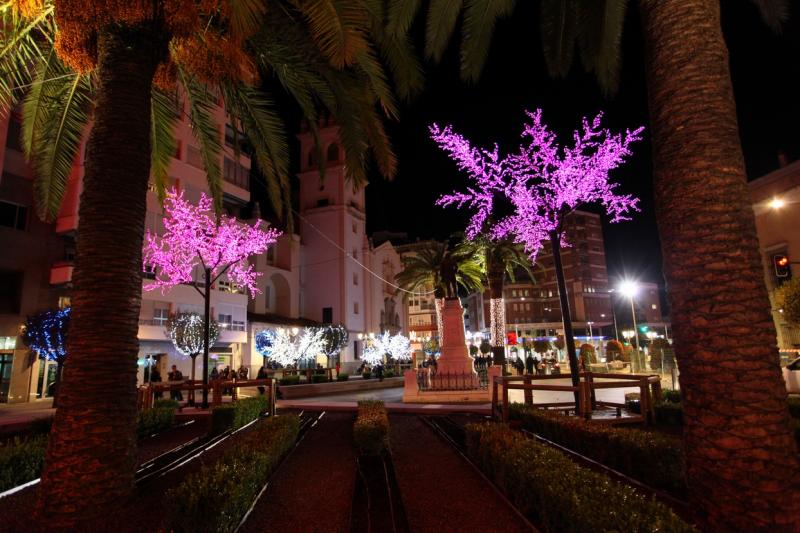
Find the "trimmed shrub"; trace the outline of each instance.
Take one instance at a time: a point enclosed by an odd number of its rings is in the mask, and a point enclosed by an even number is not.
[[[472,343],[469,347],[469,353],[471,357],[476,357],[479,353],[479,348],[473,344]]]
[[[388,434],[389,426],[388,415],[383,402],[379,401],[368,400],[358,402],[358,414],[353,429],[354,440],[359,453],[363,455],[379,455],[388,447]]]
[[[137,421],[137,434],[140,439],[165,430],[170,428],[174,425],[175,415],[175,407],[156,407],[141,411],[138,416]]]
[[[669,351],[671,348],[669,341],[663,338],[654,338],[649,347],[650,357],[650,368],[653,370],[661,370],[664,363],[663,358],[665,351]]]
[[[153,403],[153,408],[172,408],[176,410],[180,408],[180,403],[176,400],[164,398],[159,398],[161,399],[156,399]]]
[[[394,378],[396,375],[394,370],[392,369],[390,369],[386,371],[384,375],[384,378]]]
[[[37,436],[25,439],[15,438],[0,446],[0,493],[19,485],[35,479],[40,475],[43,466],[47,442],[47,435],[37,435]]]
[[[337,375],[337,381],[345,381],[349,380],[350,375],[347,373],[342,372]]]
[[[269,405],[267,397],[259,395],[238,400],[229,404],[225,404],[218,406],[212,408],[211,419],[212,434],[218,434],[230,429],[237,429],[258,418],[261,413],[267,409]]]
[[[312,383],[326,383],[329,381],[327,375],[325,374],[315,374],[313,375],[312,376]]]
[[[684,463],[681,442],[677,437],[657,433],[593,423],[576,417],[568,417],[556,411],[550,411],[520,404],[510,404],[511,419],[520,420],[525,429],[621,472],[656,488],[665,489],[679,495],[685,491]]]
[[[482,355],[487,355],[492,352],[492,346],[488,341],[484,341],[479,345],[479,349]]]
[[[226,532],[235,530],[239,522],[284,455],[288,452],[296,441],[299,429],[299,419],[295,416],[273,417],[257,425],[253,430],[238,438],[236,443],[213,464],[204,466],[199,470],[189,475],[181,484],[167,492],[165,498],[165,508],[169,511],[168,519],[171,530],[182,532]]]
[[[546,339],[535,339],[532,345],[533,351],[541,355],[544,354],[552,349],[552,345],[550,341]]]
[[[289,375],[287,376],[282,376],[279,381],[279,385],[283,386],[287,386],[296,385],[300,383],[300,375]]]
[[[580,346],[580,350],[579,355],[582,367],[588,369],[590,364],[596,364],[597,360],[594,346],[587,343],[585,343]]]
[[[676,403],[681,403],[681,394],[679,390],[665,389],[662,392],[662,397],[663,401],[667,402]]]
[[[624,348],[622,343],[616,340],[609,340],[606,345],[606,352],[607,360],[620,360],[623,352]]]
[[[362,379],[371,379],[372,375],[371,371],[363,371],[362,374]]]
[[[679,427],[683,425],[682,406],[680,402],[676,403],[669,401],[659,403],[654,406],[655,414],[657,423],[662,425]]]
[[[638,492],[631,487],[611,480],[605,475],[578,466],[562,453],[512,431],[504,424],[471,424],[466,427],[468,453],[478,465],[508,496],[522,513],[530,517],[547,532],[579,533],[597,531],[688,533],[695,530],[664,505]]]

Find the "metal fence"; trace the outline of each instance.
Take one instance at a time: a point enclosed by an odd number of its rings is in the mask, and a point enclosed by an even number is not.
[[[460,373],[450,372],[439,372],[429,369],[417,369],[417,383],[420,391],[454,391],[477,390],[486,390],[488,387],[488,377],[485,369],[477,373],[473,372],[464,372]]]

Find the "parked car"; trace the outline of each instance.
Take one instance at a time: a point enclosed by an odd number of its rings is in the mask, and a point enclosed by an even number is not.
[[[800,394],[800,356],[792,361],[783,368],[783,375],[789,393]]]

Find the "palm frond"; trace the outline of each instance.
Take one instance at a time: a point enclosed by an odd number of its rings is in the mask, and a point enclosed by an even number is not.
[[[580,28],[578,41],[580,46],[582,60],[587,71],[594,72],[602,91],[608,96],[616,93],[619,84],[620,58],[620,43],[627,7],[627,0],[598,0],[591,2],[580,2],[578,22]]]
[[[393,36],[403,36],[407,34],[415,17],[419,10],[420,4],[420,0],[404,0],[390,2],[388,11],[387,24],[388,33]]]
[[[261,27],[266,11],[266,5],[264,0],[229,0],[228,6],[229,27],[232,35],[239,40],[245,39],[255,34]]]
[[[362,115],[362,124],[367,137],[370,141],[370,145],[371,151],[378,165],[379,170],[382,176],[386,179],[392,179],[396,175],[397,169],[397,159],[392,149],[390,140],[385,131],[383,123],[374,110],[367,108]]]
[[[294,5],[305,17],[308,22],[311,36],[320,50],[335,68],[342,68],[355,62],[357,54],[364,51],[368,46],[364,33],[364,29],[367,25],[367,11],[349,0],[294,0]]]
[[[464,0],[431,0],[428,11],[426,26],[425,54],[427,58],[431,59],[436,62],[439,62],[446,49],[454,31],[459,15],[463,7]]]
[[[169,95],[154,86],[151,95],[151,174],[153,178],[156,192],[160,201],[165,200],[169,174],[169,169],[176,150],[175,128],[180,118],[176,105],[176,101],[173,95]]]
[[[211,115],[214,104],[213,99],[205,86],[189,74],[180,65],[177,67],[179,79],[185,90],[190,111],[190,123],[194,137],[198,141],[200,154],[207,176],[208,185],[217,214],[221,212],[223,195],[221,165],[221,157],[222,149],[220,139],[220,128]]]
[[[497,20],[512,13],[516,0],[467,0],[464,11],[464,16],[461,55],[461,71],[462,79],[473,82],[477,81],[487,59],[493,33]]]
[[[4,113],[11,109],[21,97],[23,93],[14,89],[29,85],[38,72],[37,67],[47,56],[52,46],[55,30],[52,5],[45,6],[40,15],[31,20],[20,17],[12,6],[13,2],[7,1],[0,4],[0,75],[0,113]]]
[[[558,78],[565,78],[573,62],[576,36],[577,36],[577,7],[574,0],[542,0],[540,7],[540,29],[543,51],[548,70],[551,76]]]
[[[401,36],[383,35],[378,38],[382,57],[390,68],[397,92],[402,99],[407,101],[423,89],[423,70],[410,38]]]
[[[784,23],[789,19],[789,6],[790,4],[788,0],[751,0],[757,7],[765,23],[776,33],[781,33]]]
[[[371,48],[369,48],[358,54],[358,64],[367,76],[373,91],[378,98],[385,114],[391,118],[397,118],[398,112],[393,92],[389,86],[383,66],[375,56]]]
[[[29,137],[27,153],[35,174],[34,189],[37,215],[44,220],[52,220],[57,216],[70,174],[89,121],[93,91],[89,76],[76,74],[66,77],[61,77],[47,81],[40,79],[40,90],[29,93],[23,103],[23,128]]]
[[[285,134],[285,126],[282,120],[274,110],[274,103],[266,92],[248,86],[238,85],[223,85],[223,93],[228,110],[234,122],[239,121],[252,145],[258,161],[258,166],[264,174],[265,182],[272,206],[279,217],[284,218],[285,197],[290,196],[289,168],[289,154]]]

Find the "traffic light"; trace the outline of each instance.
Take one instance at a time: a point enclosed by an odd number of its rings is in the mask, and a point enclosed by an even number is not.
[[[787,279],[791,277],[791,271],[790,260],[786,254],[773,254],[773,264],[776,278],[783,280]]]

